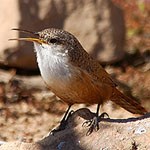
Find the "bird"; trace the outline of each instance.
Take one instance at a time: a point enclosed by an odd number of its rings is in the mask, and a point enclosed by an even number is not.
[[[108,101],[111,101],[128,111],[134,114],[138,114],[143,115],[147,113],[146,109],[140,105],[140,103],[133,99],[125,95],[119,91],[116,84],[111,77],[100,64],[96,59],[92,58],[82,46],[76,37],[72,34],[62,29],[50,28],[41,30],[37,32],[21,29],[15,28],[11,30],[16,30],[20,32],[24,32],[30,34],[30,36],[22,38],[9,39],[12,40],[26,41],[33,42],[37,60],[38,66],[42,77],[45,83],[50,90],[58,97],[63,101],[69,105],[62,119],[58,128],[53,130],[52,133],[65,129],[68,119],[71,113],[70,109],[73,104],[78,104],[82,103],[87,104],[97,104],[97,108],[95,116],[92,120],[88,120],[89,128],[88,132],[91,133],[94,129],[99,130],[99,124],[98,120],[99,114],[99,110],[100,106]],[[101,117],[105,114],[102,114]]]

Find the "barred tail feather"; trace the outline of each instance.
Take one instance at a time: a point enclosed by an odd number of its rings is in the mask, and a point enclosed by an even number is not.
[[[134,114],[139,114],[143,115],[147,113],[147,112],[144,107],[141,106],[140,103],[135,100],[131,98],[126,96],[116,89],[115,89],[113,97],[111,98],[111,102],[112,101],[118,105],[122,107],[128,111]]]

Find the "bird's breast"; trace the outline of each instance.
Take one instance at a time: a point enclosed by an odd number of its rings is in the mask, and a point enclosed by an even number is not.
[[[66,59],[62,58],[59,57],[61,56],[52,56],[54,57],[49,57],[42,59],[39,60],[38,63],[41,74],[42,77],[48,86],[51,87],[59,89],[59,87],[64,88],[66,88],[64,87],[71,82],[71,80],[73,72],[69,66],[69,65]]]

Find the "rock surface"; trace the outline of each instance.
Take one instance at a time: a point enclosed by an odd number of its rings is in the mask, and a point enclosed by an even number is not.
[[[93,114],[87,109],[83,108],[76,111],[68,121],[68,125],[66,129],[57,133],[54,135],[49,135],[45,137],[41,140],[35,143],[25,143],[20,141],[3,144],[0,148],[2,150],[8,150],[12,149],[21,150],[30,150],[28,149],[37,150],[56,150],[54,149],[63,150],[98,150],[103,149],[112,150],[121,149],[126,150],[133,149],[131,150],[139,149],[146,150],[150,149],[150,114],[147,114],[144,116],[136,118],[122,119],[103,119],[99,124],[100,129],[96,132],[97,131],[93,131],[93,133],[88,136],[86,135],[88,128],[82,126],[83,122],[93,117]]]
[[[82,44],[85,49],[94,57],[103,62],[113,62],[122,59],[124,53],[123,49],[125,40],[125,25],[124,20],[123,11],[110,1],[112,0],[94,0],[96,1],[90,0],[65,0],[67,1],[41,0],[37,1],[35,0],[29,1],[23,0],[19,1],[15,1],[14,0],[12,4],[9,0],[3,0],[2,4],[0,7],[5,13],[5,18],[2,12],[0,15],[0,23],[2,24],[0,38],[1,43],[0,52],[1,55],[0,60],[1,64],[5,64],[9,66],[28,69],[34,69],[37,67],[35,59],[35,56],[33,52],[33,48],[31,43],[21,42],[11,42],[7,40],[10,38],[17,37],[21,37],[26,36],[21,33],[18,33],[9,29],[14,28],[21,28],[30,30],[34,31],[38,31],[43,29],[53,27],[58,28],[62,28],[74,34],[79,40]],[[9,5],[12,6],[8,9],[7,9]]]

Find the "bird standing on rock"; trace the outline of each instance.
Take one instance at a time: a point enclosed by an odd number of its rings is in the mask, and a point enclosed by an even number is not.
[[[62,100],[68,104],[68,108],[63,118],[60,123],[60,125],[57,129],[53,130],[53,133],[60,130],[64,129],[68,118],[70,115],[69,111],[71,106],[76,103],[94,104],[98,104],[96,114],[93,119],[88,121],[90,126],[88,132],[91,133],[94,128],[98,129],[98,125],[99,109],[100,105],[110,100],[122,107],[131,113],[144,115],[147,111],[135,100],[126,96],[117,89],[115,84],[108,73],[103,69],[99,62],[92,58],[84,49],[77,39],[71,34],[61,29],[49,28],[38,32],[34,32],[20,29],[12,29],[15,30],[19,30],[20,32],[24,32],[29,33],[35,36],[25,38],[11,39],[12,40],[20,40],[33,42],[37,58],[38,65],[43,79],[52,92]]]

